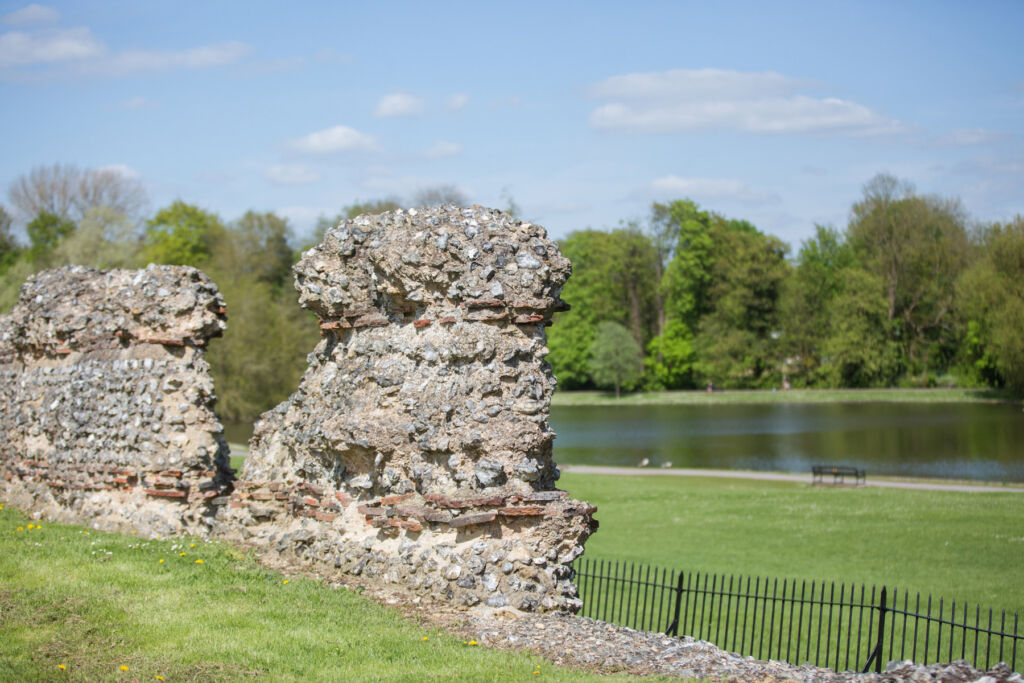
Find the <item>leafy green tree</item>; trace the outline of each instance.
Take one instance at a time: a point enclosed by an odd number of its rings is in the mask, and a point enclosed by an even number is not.
[[[679,320],[695,331],[699,318],[708,311],[708,293],[714,256],[714,239],[711,233],[715,217],[690,200],[678,200],[665,204],[654,204],[652,210],[652,225],[661,268],[658,292],[661,302],[660,329],[671,319]]]
[[[15,239],[10,229],[12,221],[11,217],[4,207],[0,205],[0,275],[2,275],[18,258],[23,251]]]
[[[114,268],[131,268],[141,265],[140,258],[141,245],[136,222],[112,207],[100,206],[87,211],[76,230],[60,242],[53,251],[49,266],[73,264],[86,265],[101,269]]]
[[[276,287],[287,286],[291,280],[291,266],[297,259],[291,246],[292,232],[287,220],[272,212],[258,213],[251,210],[229,225],[225,239],[220,241],[216,255],[216,268],[238,274],[245,273],[257,280]]]
[[[917,195],[910,184],[882,174],[865,184],[863,199],[854,205],[847,238],[861,266],[881,278],[888,303],[887,316],[895,324],[890,327],[900,345],[908,370],[920,373],[947,364],[956,353],[959,337],[953,310],[955,283],[966,266],[969,253],[965,214],[958,201]]]
[[[831,386],[854,387],[889,386],[894,382],[902,369],[898,345],[893,341],[890,329],[893,324],[888,317],[888,302],[883,281],[880,276],[857,268],[841,270],[838,293],[829,307],[829,335],[823,347],[822,370]]]
[[[600,387],[614,387],[616,398],[620,397],[621,389],[632,390],[642,378],[644,369],[641,348],[629,331],[620,324],[610,321],[603,321],[597,326],[591,349],[590,367],[594,383]]]
[[[648,384],[648,388],[656,390],[690,388],[694,386],[692,373],[695,356],[692,332],[680,319],[668,320],[663,333],[653,338],[648,344],[645,360]]]
[[[146,222],[142,255],[144,261],[158,264],[202,266],[208,262],[214,251],[226,236],[224,227],[217,215],[179,200],[162,209],[152,218]]]
[[[721,386],[744,387],[765,386],[778,380],[781,368],[776,339],[779,335],[778,302],[782,285],[791,268],[785,258],[788,247],[777,238],[762,234],[746,221],[735,221],[715,217],[710,234],[713,244],[712,263],[706,297],[708,311],[700,319],[694,343],[697,357],[693,368],[702,381],[710,380]]]
[[[782,334],[780,344],[786,356],[784,370],[798,386],[813,384],[819,379],[817,372],[821,362],[821,352],[830,332],[829,307],[841,289],[842,270],[853,266],[853,254],[840,233],[834,228],[817,225],[815,236],[803,241],[796,262],[796,267],[783,283],[779,305]]]
[[[64,239],[75,231],[77,225],[69,219],[48,211],[42,211],[33,218],[26,226],[26,231],[30,241],[29,256],[34,262],[40,262]]]
[[[212,340],[207,356],[218,392],[217,412],[227,421],[250,421],[283,400],[294,390],[306,366],[305,357],[314,347],[319,338],[315,317],[297,306],[293,293],[280,290],[268,282],[249,275],[223,271],[214,278],[228,307],[229,325],[222,339]]]
[[[560,387],[564,389],[579,389],[589,386],[591,381],[590,362],[590,351],[594,336],[595,327],[582,315],[575,315],[576,311],[555,314],[555,323],[547,330],[547,344],[551,352],[547,358]]]
[[[7,313],[11,310],[18,299],[21,286],[28,277],[40,269],[27,255],[24,251],[0,276],[0,313]]]
[[[565,388],[581,388],[589,383],[588,356],[598,323],[603,320],[612,320],[629,327],[637,343],[642,347],[652,336],[654,323],[653,294],[656,284],[654,273],[654,252],[648,237],[633,225],[610,231],[587,230],[573,232],[560,244],[561,252],[573,262],[574,273],[563,289],[562,296],[573,308],[568,312],[558,314],[549,335],[550,361],[556,376]]]
[[[963,316],[969,321],[966,354],[981,378],[1024,394],[1024,279],[1024,217],[1018,215],[1012,222],[1005,224],[996,223],[982,230],[980,237],[981,256],[962,276],[956,289]]]

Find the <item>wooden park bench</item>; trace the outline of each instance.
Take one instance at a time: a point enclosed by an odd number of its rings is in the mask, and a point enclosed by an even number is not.
[[[826,484],[824,478],[829,475],[832,476],[832,485],[839,485],[846,484],[846,478],[849,477],[853,480],[853,485],[860,485],[865,483],[866,475],[865,470],[850,466],[824,465],[816,465],[812,466],[813,484]]]

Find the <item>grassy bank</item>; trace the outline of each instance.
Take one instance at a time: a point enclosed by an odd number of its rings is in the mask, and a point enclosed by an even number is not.
[[[285,577],[262,568],[250,558],[222,544],[180,539],[155,540],[89,531],[80,527],[43,523],[38,526],[7,505],[0,514],[0,681],[197,681],[259,679],[274,681],[407,680],[439,681],[594,680],[598,677],[556,667],[533,655],[487,650],[449,635],[415,625],[391,610],[346,589],[335,590],[312,580]]]
[[[833,403],[874,402],[910,402],[917,403],[998,402],[1021,403],[1020,398],[1002,390],[986,389],[940,388],[936,389],[797,389],[786,391],[754,390],[740,390],[718,391],[710,394],[705,391],[683,391],[641,392],[626,394],[617,400],[613,393],[590,391],[556,391],[551,404],[558,406],[619,405],[677,405]]]
[[[558,484],[574,496],[597,504],[600,529],[586,544],[588,557],[651,563],[680,569],[891,585],[982,605],[1024,611],[1024,495],[1011,493],[959,493],[866,488],[830,488],[798,484],[704,478],[584,475],[565,473]]]

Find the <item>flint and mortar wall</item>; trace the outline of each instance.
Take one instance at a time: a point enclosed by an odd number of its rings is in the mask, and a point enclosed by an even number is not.
[[[583,543],[595,527],[591,507],[553,488],[559,474],[551,459],[553,435],[547,417],[555,381],[546,360],[545,331],[553,312],[567,308],[558,295],[572,268],[542,228],[490,209],[446,207],[362,216],[328,231],[321,244],[307,252],[294,268],[300,303],[318,314],[323,338],[309,358],[309,366],[292,398],[261,417],[229,506],[221,512],[222,531],[276,551],[327,564],[349,573],[401,584],[425,596],[469,606],[479,603],[530,610],[579,608],[569,563],[583,552]]]
[[[360,217],[337,226],[294,267],[300,303],[319,315],[323,339],[309,356],[309,367],[292,398],[260,417],[240,479],[232,480],[203,347],[224,329],[224,303],[214,285],[193,268],[153,266],[141,271],[97,271],[79,266],[44,272],[27,280],[13,314],[0,318],[0,466],[2,498],[55,519],[152,534],[211,533],[358,575],[399,584],[425,597],[465,605],[512,606],[521,610],[579,609],[571,568],[595,526],[593,507],[557,490],[548,412],[555,381],[546,362],[545,327],[565,305],[559,295],[571,267],[541,228],[489,209],[444,207]]]
[[[152,534],[207,533],[218,505],[226,503],[231,481],[226,444],[213,409],[214,392],[203,350],[209,338],[220,335],[225,326],[224,303],[215,285],[193,267],[153,266],[137,271],[120,270],[102,271],[74,266],[39,273],[26,280],[12,314],[0,317],[0,490],[4,499],[42,513],[47,518]]]

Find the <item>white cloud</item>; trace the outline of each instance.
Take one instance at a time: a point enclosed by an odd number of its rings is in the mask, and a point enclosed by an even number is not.
[[[711,128],[729,128],[754,133],[811,133],[828,132],[851,135],[866,135],[899,132],[905,127],[869,108],[854,102],[833,97],[817,98],[796,92],[805,84],[773,72],[740,72],[714,69],[680,70],[614,76],[591,86],[588,91],[592,97],[611,101],[596,108],[590,116],[590,126],[603,130],[637,133],[669,133]]]
[[[378,148],[375,139],[371,136],[344,125],[338,125],[289,141],[288,146],[299,152],[314,154],[330,154],[354,151],[372,151]]]
[[[105,54],[106,49],[102,42],[96,39],[86,27],[63,30],[50,30],[34,33],[26,33],[13,31],[0,35],[0,67],[26,66],[95,58]]]
[[[703,69],[695,70],[677,69],[661,72],[637,73],[611,77],[591,86],[588,91],[591,96],[600,99],[618,99],[660,101],[685,100],[718,100],[753,99],[788,94],[801,83],[774,72],[751,73],[716,69]]]
[[[764,204],[777,202],[779,198],[775,193],[755,189],[739,180],[725,179],[682,177],[674,175],[669,175],[653,180],[648,190],[656,197],[691,197],[715,200],[730,200],[748,204]]]
[[[425,111],[425,105],[422,99],[406,93],[394,93],[385,96],[380,99],[374,111],[374,116],[380,118],[419,116]]]
[[[438,159],[452,157],[456,156],[462,153],[463,149],[463,145],[453,142],[442,140],[438,140],[429,148],[424,151],[424,155],[431,159]]]
[[[115,173],[127,179],[136,180],[141,179],[141,174],[134,168],[125,164],[108,164],[100,167],[96,170]]]
[[[318,181],[322,177],[320,173],[303,165],[296,165],[279,165],[267,167],[264,172],[265,177],[271,182],[278,185],[292,185],[307,184]]]
[[[196,47],[177,51],[158,51],[136,50],[123,52],[91,64],[83,64],[84,71],[111,75],[117,75],[135,72],[155,71],[179,68],[190,69],[222,66],[239,60],[251,51],[251,47],[236,41],[230,41],[225,43]]]
[[[27,32],[13,31],[0,35],[0,68],[44,66],[64,66],[75,74],[113,75],[181,68],[190,69],[220,66],[237,61],[250,52],[249,46],[236,41],[171,51],[132,50],[111,54],[104,42],[95,37],[87,26],[67,29],[49,29]]]
[[[3,17],[3,23],[10,25],[24,25],[35,24],[54,23],[60,20],[60,14],[58,10],[33,3],[19,10],[9,13]]]
[[[462,109],[469,103],[469,97],[467,94],[459,93],[451,96],[446,99],[445,104],[446,110],[454,112]]]

